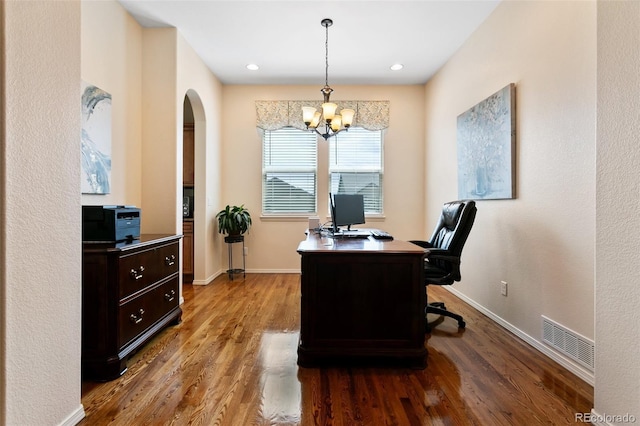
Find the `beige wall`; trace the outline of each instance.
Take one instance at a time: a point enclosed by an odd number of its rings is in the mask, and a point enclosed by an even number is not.
[[[177,75],[176,108],[179,123],[183,122],[183,112],[182,105],[185,95],[189,96],[194,111],[195,151],[195,210],[194,227],[195,267],[194,284],[207,284],[221,272],[220,246],[216,238],[215,217],[220,203],[221,181],[221,168],[222,86],[180,34],[177,36]],[[182,177],[180,174],[177,201],[182,199]],[[177,140],[182,141],[182,126],[178,125]],[[179,153],[181,158],[182,147],[180,143]]]
[[[195,278],[198,283],[209,283],[221,271],[219,247],[214,238],[213,219],[220,190],[220,119],[221,85],[175,28],[143,29],[117,2],[86,2],[82,4],[82,79],[107,91],[112,94],[112,192],[107,195],[82,195],[82,204],[125,204],[139,206],[142,210],[142,233],[182,233],[181,201],[182,197],[182,106],[185,95],[190,94],[196,115],[197,209],[195,217]]]
[[[179,223],[181,219],[182,155],[182,145],[177,141],[182,139],[182,122],[178,123],[178,116],[182,111],[182,99],[176,107],[177,89],[177,28],[148,28],[143,30],[142,71],[142,129],[142,209],[141,232],[148,233],[182,233],[182,227]]]
[[[255,272],[299,272],[300,260],[296,250],[308,225],[307,218],[297,219],[261,219],[261,136],[255,126],[255,100],[292,100],[321,99],[321,85],[315,86],[224,86],[223,91],[223,126],[222,198],[219,209],[228,204],[246,204],[254,219],[254,224],[246,238],[249,254],[247,258],[247,270]],[[421,86],[334,86],[332,100],[349,99],[390,101],[390,126],[384,136],[384,205],[385,219],[366,222],[366,226],[384,229],[401,239],[424,237],[423,218],[424,193],[423,140],[424,93]],[[328,158],[327,143],[321,139],[319,145],[318,212],[322,221],[326,221],[328,196]]]
[[[634,415],[636,423],[640,418],[640,366],[637,355],[637,348],[640,335],[638,308],[640,304],[640,291],[637,268],[640,263],[640,218],[637,207],[640,203],[640,186],[638,137],[640,126],[640,2],[633,1],[617,2],[606,1],[598,3],[598,43],[597,162],[596,275],[596,358],[595,411],[597,415]],[[621,424],[625,422],[620,419],[607,419],[610,424]]]
[[[0,156],[0,191],[2,195],[0,219],[0,331],[0,424],[23,425],[75,424],[85,415],[81,403],[80,347],[81,341],[81,283],[80,172],[80,2],[9,1],[0,3],[2,55],[0,102],[4,107],[2,118],[2,152]]]
[[[142,175],[141,159],[142,153],[141,139],[142,135],[141,104],[142,65],[141,61],[142,45],[142,29],[132,17],[117,3],[109,1],[82,2],[82,13],[81,42],[82,50],[81,77],[84,82],[94,85],[110,93],[112,97],[112,160],[111,193],[104,195],[82,195],[82,203],[88,205],[131,205],[140,206],[142,189],[141,183]]]
[[[486,21],[426,86],[426,217],[426,224],[435,223],[441,203],[457,197],[456,116],[511,82],[516,84],[516,112],[517,128],[516,171],[517,195],[514,200],[479,200],[477,218],[463,255],[462,280],[452,289],[534,343],[542,341],[541,314],[590,339],[594,338],[595,153],[596,51],[596,2],[506,2],[502,3]],[[509,288],[508,297],[500,296],[500,281],[507,281]],[[585,377],[592,379],[592,373],[584,372]]]

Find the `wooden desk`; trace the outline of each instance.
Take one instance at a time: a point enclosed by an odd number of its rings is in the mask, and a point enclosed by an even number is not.
[[[358,360],[393,360],[402,361],[415,368],[425,368],[427,352],[424,343],[426,294],[423,276],[424,249],[406,241],[346,238],[333,239],[309,233],[306,240],[301,242],[297,250],[301,257],[301,328],[297,362],[301,366],[314,366],[323,364]]]

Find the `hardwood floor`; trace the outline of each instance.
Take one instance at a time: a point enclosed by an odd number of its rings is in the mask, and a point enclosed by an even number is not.
[[[207,286],[184,285],[183,322],[162,332],[130,359],[128,371],[121,378],[105,383],[83,382],[82,399],[86,415],[81,425],[325,425],[486,425],[574,424],[576,413],[590,412],[593,404],[593,388],[446,291],[439,288],[429,289],[429,300],[445,301],[448,307],[464,316],[468,328],[459,332],[455,321],[447,318],[424,337],[429,353],[427,369],[355,367],[313,369],[299,368],[296,363],[300,307],[299,274],[248,274],[245,279],[230,280],[223,275]]]

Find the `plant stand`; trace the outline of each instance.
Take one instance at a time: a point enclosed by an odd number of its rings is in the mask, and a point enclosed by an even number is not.
[[[245,267],[245,256],[244,235],[235,235],[231,236],[225,236],[224,240],[226,244],[227,242],[228,248],[229,268],[227,272],[231,281],[233,281],[234,275],[238,275],[242,273],[244,278],[246,278]],[[233,268],[233,243],[242,243],[242,268]]]

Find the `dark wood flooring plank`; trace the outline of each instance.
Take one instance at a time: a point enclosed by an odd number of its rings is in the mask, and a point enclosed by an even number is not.
[[[353,365],[333,368],[299,368],[296,363],[300,312],[299,274],[247,274],[246,279],[221,276],[208,286],[184,285],[183,323],[164,330],[129,360],[128,370],[122,377],[107,383],[83,382],[82,402],[87,416],[81,425],[311,425],[455,425],[574,424],[575,413],[590,412],[593,402],[593,388],[544,356],[450,293],[440,288],[429,288],[429,300],[443,300],[449,308],[465,316],[468,328],[461,332],[452,319],[438,320],[434,330],[424,338],[429,354],[426,370],[415,370],[391,366],[380,368]],[[430,323],[438,318],[429,316]]]

